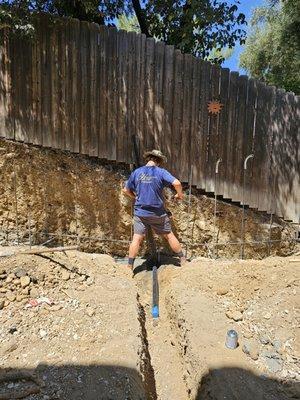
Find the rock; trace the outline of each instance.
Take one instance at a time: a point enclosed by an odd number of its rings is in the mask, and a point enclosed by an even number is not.
[[[69,280],[70,278],[70,273],[68,271],[64,270],[63,270],[61,275],[61,279],[65,281]]]
[[[261,334],[263,335],[259,335],[259,340],[261,344],[266,345],[269,343],[270,343],[270,342],[269,338],[265,335]]]
[[[94,279],[92,277],[88,277],[86,281],[87,285],[89,286],[93,284],[94,283]]]
[[[58,311],[63,308],[62,307],[60,304],[55,304],[57,305],[52,305],[51,308],[48,309],[51,311]]]
[[[89,317],[93,317],[91,316],[95,315],[95,310],[91,308],[87,308],[86,313]]]
[[[39,332],[39,334],[42,339],[46,337],[47,335],[47,331],[46,331],[42,329],[40,329]]]
[[[21,302],[25,297],[25,296],[21,294],[17,294],[16,299],[16,301]]]
[[[5,301],[2,299],[0,299],[0,309],[1,311],[4,307]]]
[[[30,290],[30,295],[32,298],[36,298],[39,297],[39,291],[36,287],[32,287]]]
[[[20,279],[17,278],[13,280],[13,283],[15,286],[20,285]]]
[[[217,287],[216,290],[217,295],[226,295],[229,291],[230,290],[226,287]]]
[[[235,321],[241,321],[243,319],[243,315],[240,311],[234,310],[229,310],[226,312],[226,316],[230,319],[233,319]]]
[[[15,273],[16,277],[20,278],[27,275],[26,271],[24,269],[20,268],[19,267],[16,271],[15,269]]]
[[[6,293],[7,292],[7,288],[3,287],[0,288],[0,293]]]
[[[27,295],[29,295],[29,287],[26,287],[22,290],[22,294]]]
[[[30,277],[28,276],[21,276],[20,281],[22,289],[23,288],[27,288],[25,287],[29,286],[30,282]]]
[[[244,338],[249,339],[253,337],[253,333],[249,331],[248,332],[244,332],[243,335]]]
[[[9,328],[8,333],[13,334],[16,332],[17,332],[17,327],[15,326],[11,326],[13,327]]]
[[[6,295],[7,300],[11,302],[15,301],[16,299],[16,295],[14,293],[10,292],[9,291]]]
[[[251,359],[256,360],[258,359],[259,353],[259,348],[257,343],[253,340],[249,340],[244,342],[242,349],[245,354],[249,355]]]
[[[271,313],[269,312],[266,313],[262,316],[266,319],[270,319],[271,317]]]
[[[270,358],[266,358],[266,364],[271,373],[275,373],[280,372],[282,369],[282,361],[279,359]]]
[[[276,340],[272,341],[272,344],[278,354],[283,354],[284,350],[283,343],[278,339],[274,339]]]

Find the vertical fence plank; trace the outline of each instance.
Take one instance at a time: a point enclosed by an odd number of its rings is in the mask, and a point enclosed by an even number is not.
[[[224,178],[224,198],[231,198],[232,193],[233,173],[234,156],[235,148],[235,135],[236,111],[237,89],[237,85],[239,73],[235,72],[230,72],[230,81],[228,103],[229,101],[228,114],[228,123],[227,140],[227,144],[226,165],[222,165],[223,168],[225,168],[226,174]]]
[[[154,148],[155,142],[153,134],[154,126],[153,120],[154,108],[154,49],[155,43],[153,38],[147,38],[146,43],[145,73],[145,99],[144,106],[145,110],[144,119],[144,123],[145,145],[147,150]]]
[[[179,50],[175,50],[174,78],[173,108],[172,134],[172,144],[171,148],[172,158],[172,163],[173,171],[176,176],[180,176],[180,165],[179,163],[180,159],[181,129],[182,113],[183,109],[182,105],[183,99],[182,95],[183,81],[183,54]]]
[[[208,103],[211,99],[210,98],[210,73],[211,67],[210,63],[205,61],[201,63],[201,78],[202,86],[200,106],[200,145],[199,180],[197,183],[197,188],[205,189],[208,155],[207,149],[208,139],[208,123],[209,119],[208,112]]]
[[[40,113],[41,123],[42,145],[46,147],[51,147],[51,130],[52,132],[51,122],[51,66],[50,62],[51,58],[51,40],[52,32],[53,28],[48,25],[48,20],[43,16],[40,20],[40,30],[39,34],[41,41],[40,57],[41,71],[41,95],[40,99],[41,103],[41,115]]]
[[[174,46],[167,45],[165,49],[164,69],[163,92],[163,99],[164,119],[162,143],[161,147],[162,151],[167,157],[167,162],[166,166],[169,168],[172,168],[171,160],[172,154],[171,146],[172,140],[172,120],[173,114],[172,99],[174,87]]]
[[[0,137],[4,137],[10,139],[15,139],[15,128],[13,100],[12,83],[13,78],[14,80],[14,68],[15,64],[12,59],[14,53],[12,40],[9,39],[9,33],[8,29],[1,29],[0,32],[1,45],[0,74]]]
[[[193,59],[191,55],[185,54],[183,57],[183,76],[182,95],[183,99],[182,104],[182,115],[181,134],[180,153],[180,157],[178,161],[180,168],[180,173],[179,178],[184,182],[189,182],[190,168],[191,136],[191,113],[192,109],[191,105],[192,95],[192,65]]]
[[[154,56],[155,60],[154,83],[154,136],[155,148],[161,149],[163,141],[162,139],[163,131],[164,116],[163,101],[163,84],[164,58],[164,54],[165,46],[163,42],[156,42],[155,45],[155,51]]]
[[[41,119],[41,64],[40,50],[42,46],[40,34],[40,27],[38,22],[37,29],[37,35],[36,39],[32,43],[32,58],[31,62],[32,74],[32,116],[33,120],[32,133],[32,143],[38,145],[42,144]]]
[[[106,158],[107,134],[107,109],[108,105],[107,84],[107,76],[106,72],[107,58],[107,40],[108,30],[104,26],[100,26],[99,39],[99,50],[100,54],[99,65],[99,95],[100,109],[98,110],[99,114],[99,141],[98,154],[99,158]]]
[[[192,184],[197,186],[200,179],[199,173],[200,169],[199,167],[200,163],[201,156],[200,149],[201,151],[200,122],[200,110],[201,88],[201,62],[198,58],[193,58],[193,65],[192,88],[193,86],[192,95],[192,115],[191,138],[191,156],[192,178]]]
[[[211,113],[208,116],[208,125],[207,148],[207,160],[205,174],[206,174],[205,185],[205,190],[208,192],[214,192],[215,176],[215,166],[218,156],[218,116]],[[219,100],[220,69],[217,65],[212,65],[210,69],[210,80],[209,101]]]
[[[243,136],[243,152],[244,158],[253,153],[253,138],[255,129],[256,119],[257,88],[255,79],[248,79],[247,97],[245,123],[244,131]],[[247,171],[245,175],[245,187],[244,194],[245,204],[250,205],[252,200],[251,198],[252,192],[252,183],[253,163],[255,160],[251,159],[247,166]]]
[[[58,36],[58,40],[57,44],[58,48],[58,79],[57,83],[58,87],[57,89],[58,93],[58,111],[57,115],[58,121],[58,138],[57,140],[59,148],[65,150],[66,148],[68,128],[67,109],[67,104],[66,91],[69,84],[69,78],[67,75],[66,67],[67,59],[67,48],[68,44],[67,25],[67,20],[62,19],[58,25],[57,30]]]
[[[86,21],[81,21],[80,26],[81,33],[80,36],[80,59],[81,77],[80,81],[81,93],[81,110],[80,123],[81,127],[80,146],[80,152],[83,154],[89,154],[89,137],[90,115],[89,103],[90,83],[89,79],[90,65],[90,44],[89,25]]]
[[[90,27],[90,84],[90,113],[91,117],[90,130],[90,137],[89,156],[98,156],[98,137],[97,116],[99,111],[98,92],[98,86],[97,88],[98,78],[97,74],[98,68],[98,38],[99,28],[97,24],[91,24]]]
[[[137,132],[139,143],[139,149],[140,157],[146,149],[145,135],[144,128],[144,119],[145,113],[144,104],[145,82],[145,67],[146,37],[143,33],[138,41],[140,41],[139,46],[140,48],[138,64],[138,72],[139,80],[138,84],[137,101],[137,110],[138,114],[137,125]]]
[[[128,34],[124,31],[119,31],[118,50],[118,65],[117,70],[118,78],[117,76],[118,86],[118,119],[117,128],[118,132],[117,139],[117,159],[122,162],[126,161],[125,157],[124,146],[125,140],[127,133],[126,129],[127,129],[126,121],[127,117],[127,62],[126,62],[128,55]]]
[[[238,90],[237,97],[237,101],[235,121],[235,140],[234,138],[235,147],[233,157],[234,160],[232,169],[233,169],[232,193],[231,197],[233,201],[241,201],[242,197],[243,177],[243,161],[247,155],[243,153],[244,147],[244,133],[246,118],[247,87],[248,80],[247,76],[239,76],[237,84]]]
[[[225,69],[221,68],[220,85],[220,102],[222,105],[222,107],[219,118],[218,133],[218,157],[222,159],[221,164],[219,164],[219,170],[217,178],[218,179],[216,193],[218,195],[223,195],[224,187],[224,182],[226,174],[227,156],[227,147],[228,121],[229,99],[228,101],[229,87],[230,73],[229,69]]]
[[[107,146],[107,158],[110,160],[116,160],[117,142],[117,103],[116,92],[117,84],[116,79],[117,57],[117,31],[114,27],[109,29],[108,46],[108,61],[106,73],[108,74],[108,101],[107,116],[108,140],[109,146]],[[125,161],[129,161],[128,159]]]

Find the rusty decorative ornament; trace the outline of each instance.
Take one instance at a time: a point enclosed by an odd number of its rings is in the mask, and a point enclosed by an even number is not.
[[[219,114],[222,109],[223,106],[224,105],[219,102],[221,101],[215,100],[208,102],[208,112],[211,114],[215,115]]]

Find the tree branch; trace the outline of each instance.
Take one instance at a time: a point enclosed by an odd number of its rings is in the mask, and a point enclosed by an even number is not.
[[[132,4],[137,18],[140,26],[141,32],[142,33],[146,35],[146,37],[151,37],[150,32],[149,34],[148,25],[145,16],[141,7],[140,2],[139,0],[132,0]]]

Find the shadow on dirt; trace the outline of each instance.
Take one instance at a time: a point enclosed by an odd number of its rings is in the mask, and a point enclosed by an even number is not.
[[[34,370],[24,369],[0,369],[0,400],[10,400],[24,398],[28,400],[58,399],[71,400],[157,400],[156,388],[149,387],[148,383],[144,381],[142,376],[137,370],[123,366],[111,365],[65,365],[61,366],[41,364]],[[281,383],[275,379],[255,375],[251,372],[240,368],[222,368],[211,370],[204,376],[199,385],[196,397],[186,395],[187,399],[196,400],[281,400],[299,399],[299,383],[293,382]]]
[[[284,382],[284,384],[275,379],[271,379],[263,375],[259,376],[247,370],[239,368],[221,368],[210,370],[202,379],[199,385],[195,400],[275,400],[300,399],[300,383],[288,381]]]
[[[154,400],[157,398],[155,388],[149,388],[147,382],[143,382],[142,376],[137,370],[121,366],[111,365],[64,365],[60,366],[40,364],[35,370],[20,370],[12,369],[0,370],[0,400],[9,400],[25,398],[27,400],[40,400],[47,399],[56,400],[60,399],[69,400],[122,400],[126,399],[139,400]]]

